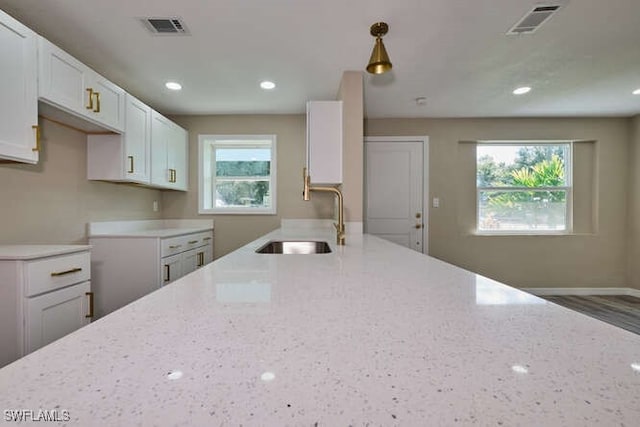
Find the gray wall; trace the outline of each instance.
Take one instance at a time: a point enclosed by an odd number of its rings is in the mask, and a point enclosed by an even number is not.
[[[629,194],[628,229],[628,269],[629,285],[636,288],[640,289],[640,115],[633,118],[630,124],[631,130],[631,137],[629,149],[629,171],[630,180]]]
[[[81,244],[87,242],[86,223],[94,221],[161,218],[161,212],[154,213],[152,209],[153,200],[160,200],[160,191],[112,183],[88,181],[86,175],[87,142],[85,134],[40,118],[42,133],[43,148],[38,165],[2,163],[0,170],[0,244],[24,244],[28,243],[59,244]]]
[[[365,136],[377,136],[428,135],[430,139],[430,197],[440,197],[440,208],[430,208],[429,246],[430,255],[518,287],[576,287],[627,286],[627,232],[628,148],[630,137],[629,119],[374,119],[365,121]],[[576,190],[580,189],[582,206],[587,208],[577,214],[582,224],[578,233],[567,236],[480,236],[473,234],[475,219],[475,164],[468,151],[460,141],[473,141],[478,139],[493,140],[522,139],[552,139],[591,140],[593,149],[581,150],[575,166],[583,178],[591,182],[577,182]]]

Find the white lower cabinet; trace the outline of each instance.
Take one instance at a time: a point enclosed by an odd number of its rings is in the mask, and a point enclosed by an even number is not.
[[[159,231],[155,237],[152,232],[145,235],[93,236],[88,240],[92,247],[92,255],[93,271],[92,284],[96,297],[96,316],[100,317],[110,313],[209,263],[213,260],[213,231],[202,231],[162,237],[163,232]]]
[[[91,291],[91,265],[89,249],[84,245],[80,251],[60,254],[60,247],[30,246],[0,246],[0,338],[2,343],[0,353],[0,367],[70,333],[89,323],[93,315],[93,295]],[[73,251],[68,245],[62,251]]]

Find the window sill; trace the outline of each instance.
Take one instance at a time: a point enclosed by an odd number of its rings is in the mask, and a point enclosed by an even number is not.
[[[200,214],[229,215],[277,215],[275,209],[199,209],[198,212]]]

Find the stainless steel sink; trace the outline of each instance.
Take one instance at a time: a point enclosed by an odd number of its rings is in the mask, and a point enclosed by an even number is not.
[[[270,241],[255,251],[256,253],[269,254],[322,254],[332,252],[326,241]]]

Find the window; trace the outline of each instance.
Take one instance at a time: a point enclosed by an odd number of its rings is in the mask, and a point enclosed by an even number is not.
[[[572,199],[571,176],[571,143],[565,142],[543,143],[539,142],[479,142],[476,147],[477,181],[477,229],[479,233],[532,234],[564,233],[571,230],[571,203]]]
[[[199,135],[199,213],[244,214],[276,214],[276,135]]]

